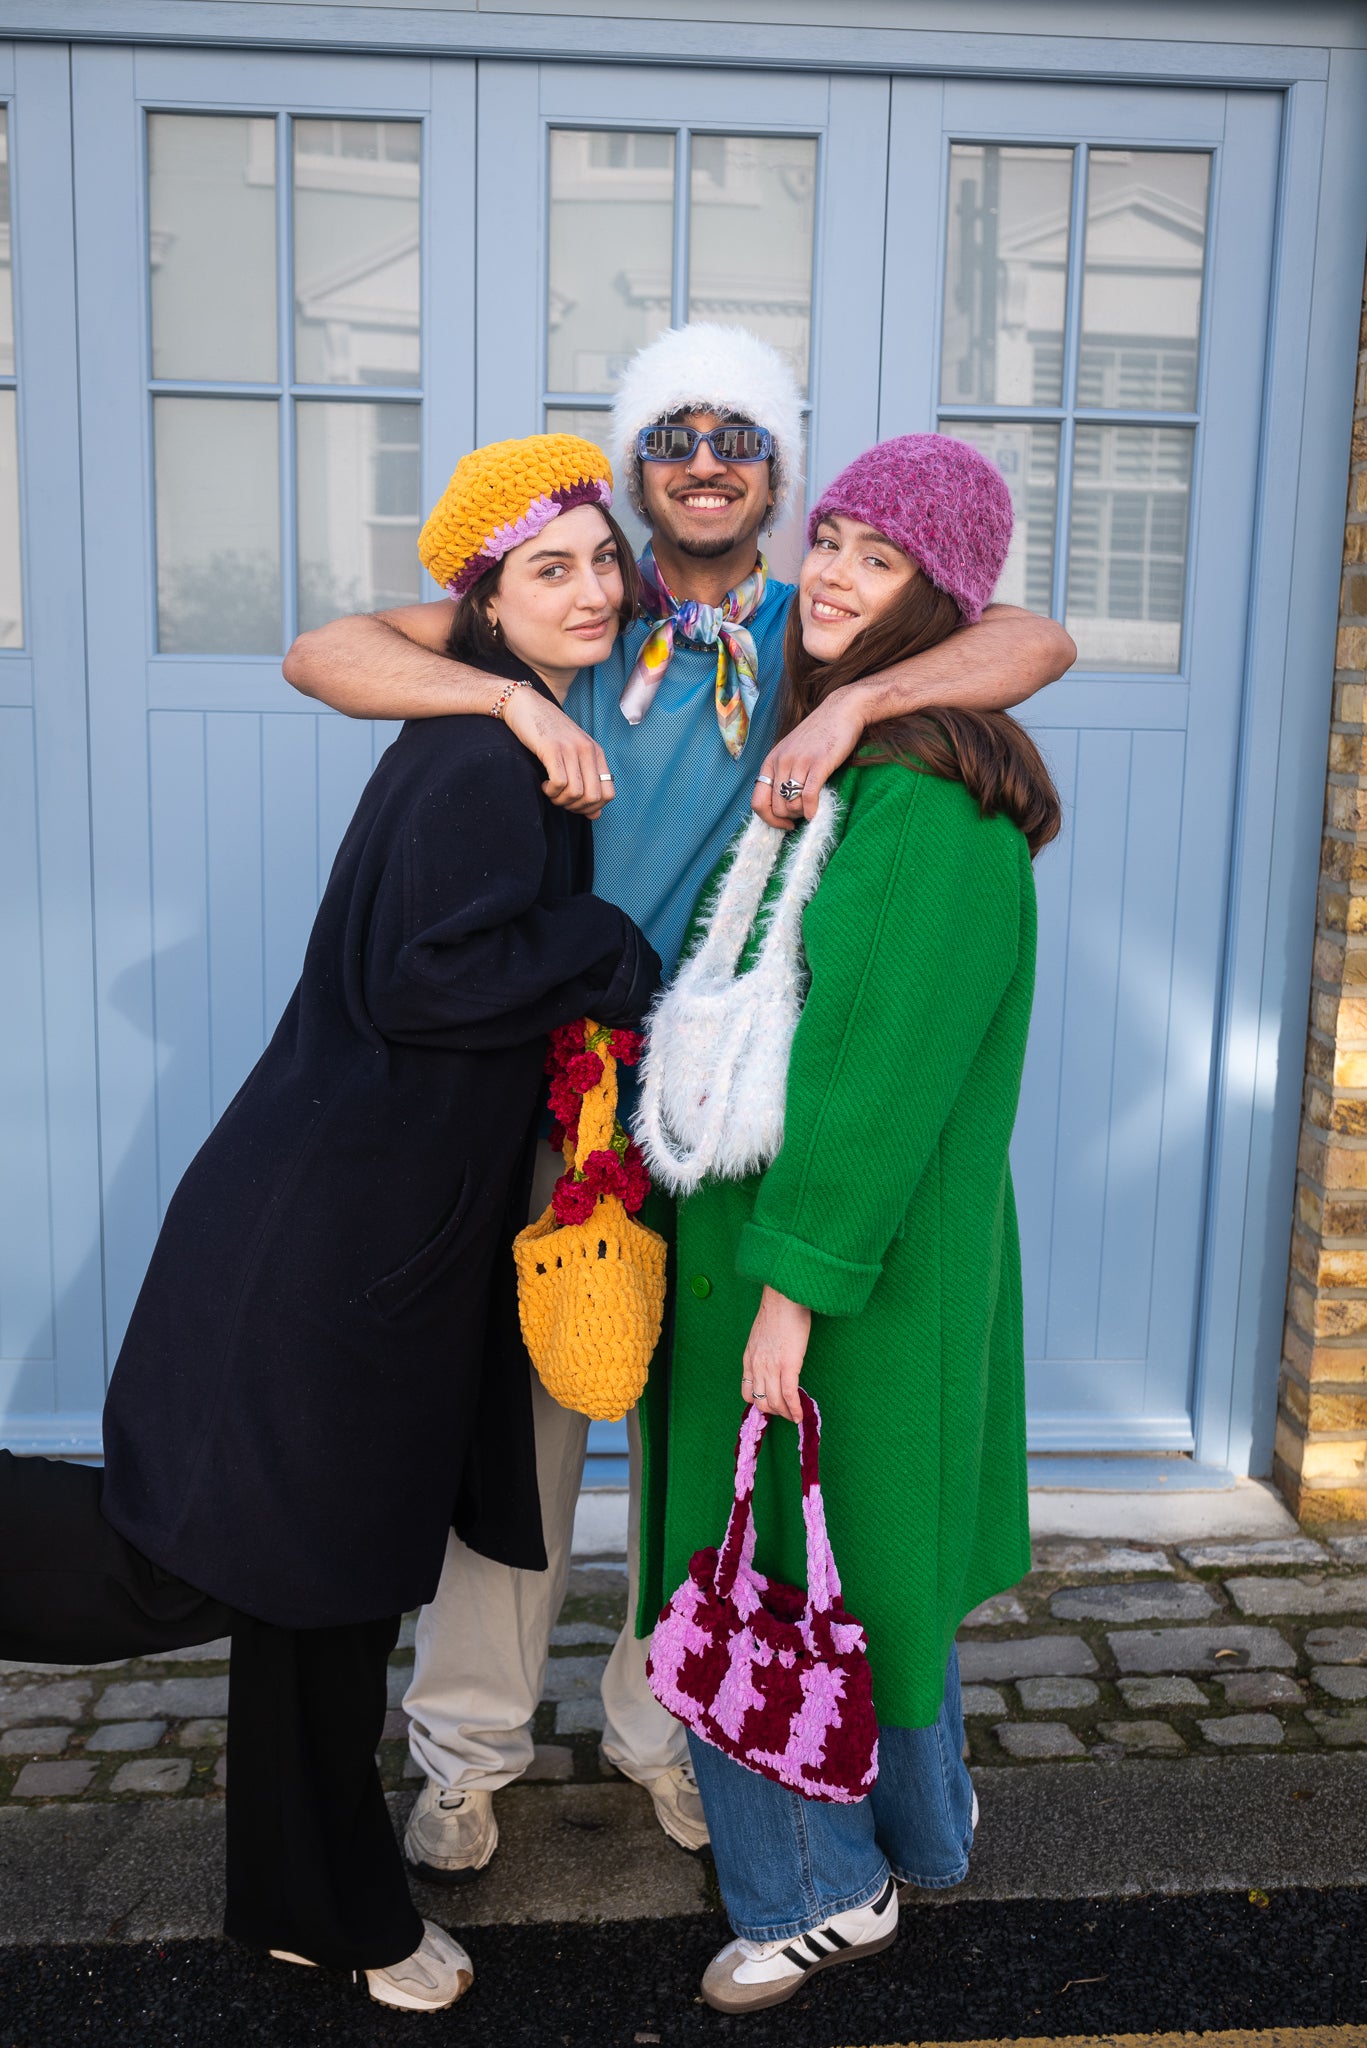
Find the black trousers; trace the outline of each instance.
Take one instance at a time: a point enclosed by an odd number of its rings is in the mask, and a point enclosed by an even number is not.
[[[339,1627],[285,1630],[243,1615],[159,1569],[115,1532],[99,1511],[102,1474],[89,1468],[0,1452],[0,1658],[86,1665],[191,1646],[231,1633],[225,1933],[255,1947],[285,1949],[325,1966],[350,1969],[384,1967],[413,1953],[423,1936],[374,1761],[386,1709],[386,1660],[397,1639],[400,1617]]]

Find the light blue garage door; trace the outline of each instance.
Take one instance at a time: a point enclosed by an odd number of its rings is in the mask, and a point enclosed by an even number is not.
[[[790,353],[809,397],[809,469],[817,484],[876,434],[938,426],[986,447],[1012,482],[1019,534],[1001,595],[1066,617],[1082,651],[1078,670],[1031,710],[1066,799],[1066,837],[1041,861],[1041,984],[1017,1153],[1026,1254],[1033,1442],[1042,1449],[1191,1449],[1250,556],[1281,111],[1276,96],[495,63],[212,55],[88,48],[73,52],[75,224],[64,332],[79,339],[89,724],[72,745],[40,749],[1,825],[39,998],[4,1016],[18,1148],[0,1168],[7,1441],[94,1443],[98,1397],[174,1181],[253,1061],[293,983],[319,886],[358,789],[388,734],[317,713],[280,680],[280,655],[298,625],[419,595],[413,545],[420,514],[471,440],[561,424],[596,431],[626,355],[672,319],[742,319]],[[39,678],[41,607],[1,652],[0,718],[80,721],[67,603],[67,652]],[[57,532],[32,509],[24,541],[30,583],[70,572]],[[24,306],[23,79],[11,74],[21,328]],[[0,500],[10,388],[25,421],[23,351],[13,372],[0,361]],[[60,354],[34,361],[29,463]],[[0,501],[0,608],[11,540]],[[774,540],[783,567],[796,561],[797,528]]]

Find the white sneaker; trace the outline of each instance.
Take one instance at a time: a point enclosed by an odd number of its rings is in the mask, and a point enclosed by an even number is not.
[[[498,1825],[493,1813],[493,1794],[487,1790],[447,1788],[429,1777],[410,1812],[402,1843],[407,1861],[419,1873],[437,1884],[452,1885],[473,1881],[489,1863],[498,1844]]]
[[[418,1949],[406,1959],[385,1968],[365,1971],[370,1998],[390,2006],[415,2010],[438,2010],[451,2006],[468,1991],[473,1980],[473,1965],[467,1952],[447,1931],[424,1919],[424,1935]],[[272,1958],[306,1967],[317,1967],[310,1960],[289,1951],[270,1950]]]
[[[711,2008],[726,2013],[752,2012],[786,2002],[815,1971],[837,1964],[856,1961],[886,1949],[896,1937],[898,1910],[896,1885],[890,1877],[881,1894],[870,1904],[835,1915],[814,1930],[786,1941],[755,1942],[739,1937],[717,1952],[702,1978],[702,1995]]]
[[[696,1852],[710,1845],[710,1836],[700,1793],[691,1763],[686,1762],[670,1768],[644,1787],[649,1792],[659,1824],[670,1839],[689,1852]]]

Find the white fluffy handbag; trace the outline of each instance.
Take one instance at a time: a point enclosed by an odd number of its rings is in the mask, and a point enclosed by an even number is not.
[[[707,1176],[738,1180],[767,1166],[782,1148],[789,1053],[809,978],[802,947],[801,919],[837,837],[839,806],[833,791],[822,789],[815,818],[791,835],[754,817],[737,840],[734,855],[719,885],[701,941],[656,1005],[649,1022],[635,1132],[653,1178],[676,1195],[690,1193]],[[744,973],[737,969],[780,852],[788,846],[779,892],[765,914],[758,956]]]

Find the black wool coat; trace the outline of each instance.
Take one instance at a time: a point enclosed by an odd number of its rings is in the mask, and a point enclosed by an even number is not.
[[[309,941],[301,979],[266,1050],[185,1174],[170,1205],[108,1389],[103,1514],[154,1563],[250,1615],[284,1627],[338,1625],[399,1613],[435,1593],[449,1528],[486,1556],[524,1568],[545,1568],[526,1361],[518,1333],[511,1240],[525,1222],[548,1030],[586,1013],[609,1024],[638,1023],[659,983],[659,960],[623,912],[591,895],[591,827],[543,798],[540,766],[499,721],[462,716],[408,723],[377,766],[341,845]]]

